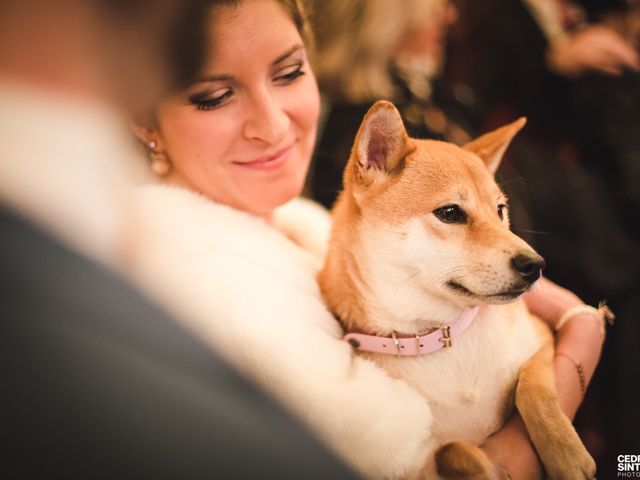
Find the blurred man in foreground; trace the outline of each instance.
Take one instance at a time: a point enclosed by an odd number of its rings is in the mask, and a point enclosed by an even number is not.
[[[306,478],[350,478],[350,474],[289,417],[118,277],[126,256],[127,207],[125,180],[136,155],[123,115],[142,114],[161,91],[179,83],[197,69],[200,54],[203,1],[5,0],[0,5],[0,309],[0,434],[2,471],[17,478]]]

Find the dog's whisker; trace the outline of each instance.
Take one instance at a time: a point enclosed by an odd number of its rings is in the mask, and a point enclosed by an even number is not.
[[[423,272],[421,271],[423,270],[419,269],[418,270],[409,276],[397,286],[396,291],[395,289],[396,293],[409,281],[411,280]]]
[[[513,177],[500,182],[497,182],[500,187],[505,187],[513,184],[517,184],[526,186],[527,182],[525,178],[521,177]]]
[[[385,232],[394,234],[404,237],[407,235],[407,232],[391,230],[392,229],[383,229],[381,228],[380,230]]]
[[[521,228],[513,228],[512,230],[515,232],[522,233],[526,233],[540,235],[547,235],[551,233],[547,231],[541,231],[529,229]]]

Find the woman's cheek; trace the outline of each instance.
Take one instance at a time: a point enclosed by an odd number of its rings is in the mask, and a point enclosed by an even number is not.
[[[307,135],[315,131],[320,111],[320,99],[318,87],[313,75],[310,71],[309,74],[301,78],[286,94],[286,110],[293,113],[295,117],[294,121],[303,134]]]
[[[192,155],[192,161],[199,162],[204,161],[204,159],[218,163],[224,163],[231,151],[230,146],[234,143],[235,139],[239,134],[233,116],[221,111],[210,111],[208,112],[201,112],[202,115],[198,122],[193,122],[191,132],[185,132],[183,139],[192,148],[196,147],[195,155]]]
[[[316,129],[319,118],[320,112],[320,95],[318,87],[315,78],[311,73],[308,80],[309,84],[305,97],[308,99],[308,104],[306,108],[308,115],[309,126],[313,130],[314,134]]]

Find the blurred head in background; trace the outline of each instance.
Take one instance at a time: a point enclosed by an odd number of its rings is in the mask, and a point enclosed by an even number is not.
[[[409,0],[402,2],[390,0],[313,0],[313,22],[318,48],[315,64],[321,90],[331,97],[354,102],[362,102],[380,98],[392,98],[394,92],[389,68],[393,62],[411,65],[428,73],[436,71],[442,63],[446,36],[449,27],[457,18],[456,10],[448,0]]]
[[[61,0],[53,2],[49,0],[3,0],[0,4],[0,79],[17,84],[24,84],[88,98],[132,111],[136,113],[145,109],[163,90],[182,83],[199,67],[202,51],[202,0],[187,0],[179,2],[168,0]]]

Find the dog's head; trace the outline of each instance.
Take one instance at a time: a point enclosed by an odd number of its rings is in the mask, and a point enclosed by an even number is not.
[[[358,244],[353,246],[362,282],[369,288],[368,296],[380,313],[410,321],[439,308],[443,311],[483,304],[505,303],[514,300],[529,288],[540,276],[544,261],[529,245],[510,231],[507,199],[494,180],[493,176],[510,141],[526,122],[523,118],[481,137],[462,147],[443,142],[409,138],[398,111],[390,102],[379,101],[368,111],[359,130],[345,174],[345,193],[357,216]]]

